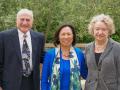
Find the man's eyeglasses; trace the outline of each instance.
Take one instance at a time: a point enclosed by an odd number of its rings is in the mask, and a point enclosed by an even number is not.
[[[29,22],[30,20],[31,19],[27,19],[21,18],[20,21],[25,21]]]

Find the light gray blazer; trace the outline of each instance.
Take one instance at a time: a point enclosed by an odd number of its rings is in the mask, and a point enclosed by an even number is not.
[[[107,46],[105,50],[101,55],[98,63],[98,67],[95,60],[94,47],[94,42],[92,42],[87,45],[86,44],[85,55],[86,61],[88,69],[88,75],[85,85],[85,90],[120,90],[120,43],[117,42],[111,39],[109,39]]]

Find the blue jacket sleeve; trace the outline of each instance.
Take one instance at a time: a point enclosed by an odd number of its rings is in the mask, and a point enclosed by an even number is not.
[[[83,54],[82,50],[81,50],[77,48],[76,49],[76,50],[78,58],[80,65],[80,73],[83,79],[86,79],[87,77],[88,71],[87,66],[85,60],[84,54]]]
[[[55,50],[51,49],[47,52],[46,53],[44,59],[42,71],[41,85],[41,90],[50,90],[50,79],[52,66],[52,62],[54,58],[53,59],[54,55],[53,57],[54,53],[54,51]],[[51,50],[52,50],[52,51],[51,52]]]

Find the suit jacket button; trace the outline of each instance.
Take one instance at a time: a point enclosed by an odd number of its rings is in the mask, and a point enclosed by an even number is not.
[[[98,71],[101,71],[101,68],[98,68]]]

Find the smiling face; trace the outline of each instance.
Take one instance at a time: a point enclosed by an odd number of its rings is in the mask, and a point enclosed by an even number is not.
[[[32,28],[33,21],[31,16],[25,13],[20,15],[19,16],[16,20],[16,24],[18,29],[24,33],[25,33],[30,29]]]
[[[60,44],[62,47],[70,47],[72,45],[73,39],[73,35],[72,31],[70,27],[66,27],[62,28],[59,34],[59,38]]]
[[[93,35],[96,41],[104,41],[108,39],[109,35],[109,31],[107,26],[104,22],[98,21],[100,22],[96,22],[94,25],[93,30]]]

